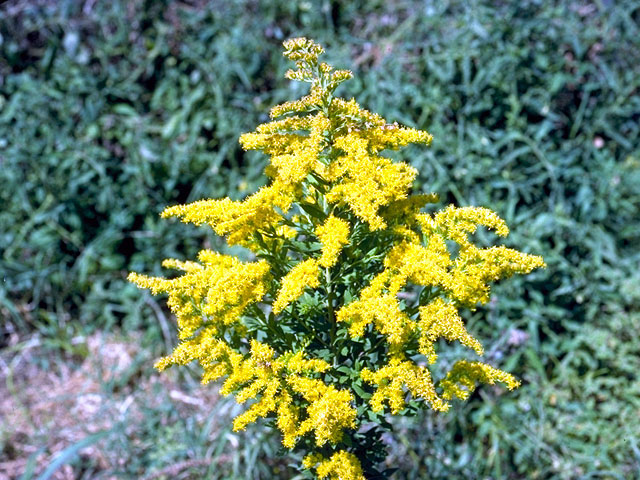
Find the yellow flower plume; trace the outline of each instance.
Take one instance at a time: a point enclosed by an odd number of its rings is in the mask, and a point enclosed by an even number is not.
[[[155,364],[159,370],[196,361],[202,369],[202,383],[220,381],[220,392],[248,406],[233,422],[234,431],[266,418],[280,430],[284,447],[305,449],[304,468],[314,469],[319,479],[364,480],[364,472],[376,471],[371,459],[356,446],[360,425],[375,412],[403,413],[410,396],[433,410],[446,412],[454,398],[466,399],[480,383],[503,383],[511,390],[520,384],[512,375],[479,361],[459,360],[438,381],[430,369],[442,341],[457,341],[480,357],[483,347],[467,328],[459,309],[474,309],[489,301],[492,282],[546,266],[542,258],[502,246],[478,247],[473,240],[479,227],[505,238],[510,233],[505,221],[488,208],[448,206],[436,212],[437,194],[411,194],[417,169],[384,156],[384,150],[396,150],[411,144],[429,145],[433,139],[429,132],[388,122],[385,118],[335,94],[336,88],[353,74],[319,61],[324,48],[305,37],[284,41],[284,55],[295,64],[285,77],[310,84],[307,96],[272,107],[269,121],[240,136],[242,149],[260,151],[269,157],[266,185],[241,200],[206,199],[166,208],[162,215],[198,225],[208,225],[229,244],[247,248],[246,261],[204,249],[195,261],[166,260],[162,265],[182,272],[172,279],[130,273],[129,280],[155,294],[167,294],[169,307],[177,319],[179,345]]]

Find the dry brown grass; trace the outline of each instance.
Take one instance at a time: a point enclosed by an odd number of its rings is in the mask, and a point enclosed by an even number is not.
[[[153,407],[169,400],[174,408],[194,417],[196,421],[203,422],[218,399],[213,388],[202,388],[194,382],[181,382],[173,372],[161,375],[151,369],[153,360],[148,353],[140,352],[138,338],[121,339],[111,334],[99,333],[87,338],[74,339],[87,351],[84,356],[69,356],[57,361],[46,354],[39,340],[35,337],[21,344],[21,348],[6,349],[0,356],[1,369],[0,376],[0,480],[19,478],[23,473],[31,457],[35,456],[35,473],[41,473],[60,452],[92,434],[110,429],[118,422],[126,420],[129,430],[134,431],[136,423],[143,420],[143,408]],[[105,472],[120,470],[124,459],[104,447],[101,441],[80,450],[80,455]],[[149,479],[173,473],[206,464],[207,459],[196,459],[171,466],[171,471],[151,473]],[[63,480],[78,478],[80,472],[65,464],[51,478]],[[166,395],[161,398],[152,394],[158,382]]]

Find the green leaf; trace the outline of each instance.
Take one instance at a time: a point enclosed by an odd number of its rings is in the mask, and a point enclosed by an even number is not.
[[[88,436],[72,445],[66,448],[54,457],[53,461],[48,466],[45,470],[36,480],[49,480],[59,468],[73,460],[81,450],[91,445],[96,443],[111,433],[111,430],[104,430]]]

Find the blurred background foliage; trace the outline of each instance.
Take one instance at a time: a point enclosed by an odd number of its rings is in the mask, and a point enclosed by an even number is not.
[[[325,46],[329,63],[354,70],[355,77],[340,93],[389,119],[430,131],[436,137],[430,149],[413,149],[403,157],[421,172],[416,190],[440,193],[443,203],[488,206],[505,218],[513,231],[506,243],[546,257],[547,271],[505,281],[489,305],[468,316],[470,328],[485,340],[488,360],[517,374],[525,384],[515,394],[485,387],[447,415],[429,413],[396,423],[396,437],[389,438],[390,464],[400,468],[396,478],[637,478],[640,474],[640,187],[640,2],[527,0],[519,2],[374,0],[368,1],[308,1],[16,0],[0,4],[0,334],[5,392],[27,409],[31,367],[53,371],[84,364],[92,354],[90,339],[107,332],[136,347],[123,381],[115,383],[98,374],[95,390],[102,399],[131,398],[144,404],[150,394],[155,401],[100,431],[52,445],[45,425],[17,428],[6,411],[0,435],[0,457],[20,465],[22,478],[53,478],[70,469],[74,478],[292,478],[293,471],[278,459],[278,438],[264,438],[258,426],[238,439],[227,430],[230,402],[191,403],[202,415],[174,408],[164,388],[148,391],[152,359],[173,344],[171,323],[163,306],[124,281],[128,271],[160,273],[159,261],[167,257],[191,258],[204,246],[225,249],[223,242],[205,230],[158,219],[165,205],[227,195],[238,199],[262,186],[265,158],[241,151],[236,138],[266,120],[271,105],[301,96],[304,87],[285,81],[281,42],[292,36],[308,36]],[[202,395],[191,375],[174,374],[174,392]],[[113,462],[85,452],[92,444],[119,455]]]

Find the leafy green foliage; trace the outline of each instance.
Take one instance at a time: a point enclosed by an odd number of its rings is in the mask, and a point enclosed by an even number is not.
[[[359,2],[107,2],[41,2],[4,4],[1,8],[0,171],[2,210],[0,214],[0,305],[6,331],[35,329],[55,338],[69,338],[69,319],[93,328],[126,320],[140,326],[141,310],[149,308],[124,281],[124,271],[146,269],[158,258],[193,255],[203,241],[203,232],[180,227],[158,220],[157,213],[168,204],[254,191],[262,163],[240,153],[236,136],[266,119],[259,116],[269,106],[293,97],[282,77],[281,39],[303,34],[325,45],[335,65],[359,64],[349,91],[363,106],[394,120],[428,130],[435,136],[431,149],[415,152],[410,161],[420,170],[423,189],[439,193],[445,201],[491,207],[512,226],[512,244],[545,256],[547,271],[511,282],[481,314],[491,319],[489,329],[471,316],[471,331],[484,338],[509,330],[510,335],[494,339],[486,354],[525,380],[519,392],[494,403],[495,393],[488,391],[445,417],[422,417],[419,428],[396,424],[405,441],[391,446],[399,478],[480,478],[632,478],[640,473],[637,409],[637,368],[639,311],[640,177],[639,122],[640,6],[637,2],[419,2],[398,0]]]
[[[193,230],[186,242],[178,239],[176,228],[159,223],[157,215],[165,205],[208,196],[239,195],[260,170],[246,162],[241,170],[242,155],[237,143],[237,133],[249,128],[251,116],[238,113],[253,111],[255,94],[230,70],[227,45],[235,43],[241,30],[217,31],[223,24],[203,32],[195,28],[197,21],[181,25],[190,12],[181,12],[174,25],[164,22],[160,3],[148,8],[141,3],[122,17],[123,4],[96,4],[90,17],[83,17],[78,3],[68,2],[57,9],[51,6],[25,8],[3,21],[2,110],[0,121],[3,167],[0,171],[3,229],[0,244],[3,278],[1,302],[20,328],[53,317],[56,323],[73,321],[118,323],[127,313],[130,289],[124,281],[125,271],[150,263],[135,252],[183,254],[194,251],[204,238]],[[197,50],[179,47],[176,35],[183,29],[187,42],[201,41]],[[200,39],[202,34],[221,36],[219,49]],[[259,55],[256,51],[248,60],[257,68]],[[242,67],[243,75],[252,74],[252,65]],[[232,96],[236,99],[231,105],[225,100]],[[204,14],[198,20],[209,21]]]

